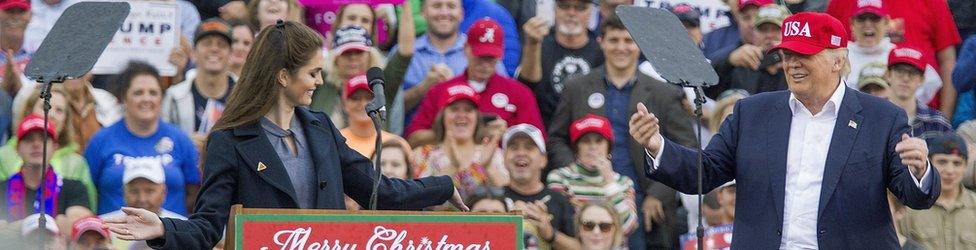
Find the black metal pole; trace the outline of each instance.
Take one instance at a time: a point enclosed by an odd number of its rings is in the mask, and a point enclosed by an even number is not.
[[[373,162],[375,173],[373,186],[369,204],[369,210],[376,210],[378,190],[379,184],[382,178],[380,162],[381,164],[382,138],[382,121],[385,120],[385,107],[382,107],[378,110],[366,110],[373,123],[376,135],[375,144],[375,149],[374,153],[375,157]]]
[[[46,208],[44,198],[44,192],[45,190],[44,179],[45,181],[48,162],[48,147],[47,141],[50,140],[49,136],[47,132],[49,112],[51,108],[50,102],[51,96],[51,87],[54,82],[47,78],[46,81],[42,82],[42,89],[40,96],[44,103],[43,105],[44,127],[42,153],[41,175],[41,180],[39,183],[37,192],[40,194],[41,200],[38,199],[40,215],[38,219],[39,228],[46,228]],[[45,233],[43,232],[39,234],[40,249],[45,249]],[[18,76],[9,76],[13,78]]]
[[[704,250],[703,242],[704,234],[703,220],[702,222],[703,214],[703,194],[702,196],[703,188],[703,155],[701,138],[701,132],[702,128],[701,124],[702,116],[702,106],[705,102],[702,86],[695,86],[695,92],[696,96],[695,101],[695,110],[697,133],[696,139],[699,145],[696,147],[698,152],[697,167],[698,174],[697,178],[698,208],[697,224],[698,223],[696,232],[697,236],[697,250]]]

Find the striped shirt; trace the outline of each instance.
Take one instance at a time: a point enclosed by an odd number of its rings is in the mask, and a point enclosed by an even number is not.
[[[568,166],[552,171],[547,178],[548,187],[553,190],[565,194],[573,205],[579,208],[588,203],[609,203],[617,210],[623,222],[622,228],[625,234],[629,234],[637,227],[638,219],[636,209],[634,183],[632,179],[614,172],[613,175],[614,181],[606,182],[599,172],[587,169],[576,162]]]

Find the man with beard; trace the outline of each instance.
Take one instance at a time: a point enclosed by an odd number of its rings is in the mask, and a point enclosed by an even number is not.
[[[557,0],[555,8],[555,26],[551,32],[543,17],[534,17],[527,22],[523,29],[526,33],[526,42],[523,47],[523,57],[516,77],[531,88],[537,100],[543,121],[548,126],[558,103],[566,80],[576,76],[588,74],[593,69],[602,65],[604,60],[603,55],[596,40],[596,36],[588,31],[586,26],[589,21],[592,9],[589,1],[581,0]]]
[[[417,38],[415,52],[409,63],[402,85],[404,92],[404,107],[407,111],[406,122],[413,121],[413,115],[428,89],[436,84],[452,78],[456,75],[462,73],[469,63],[464,51],[466,35],[460,33],[459,28],[463,16],[462,2],[458,0],[427,0],[422,3],[422,15],[427,23],[427,32]],[[496,71],[503,76],[507,75],[500,60],[496,66]],[[392,51],[396,51],[395,47]]]

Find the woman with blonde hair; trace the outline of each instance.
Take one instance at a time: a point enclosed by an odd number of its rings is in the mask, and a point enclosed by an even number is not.
[[[377,67],[384,68],[385,88],[384,94],[389,112],[386,126],[387,130],[395,134],[402,133],[404,112],[402,96],[398,95],[402,81],[414,51],[414,45],[416,38],[412,36],[398,36],[396,53],[391,53],[389,59],[385,59],[375,44],[376,22],[376,16],[373,11],[362,10],[363,4],[349,4],[341,8],[336,20],[332,27],[330,49],[324,64],[324,74],[325,84],[314,92],[311,110],[328,113],[336,124],[342,127],[346,123],[341,114],[342,108],[339,100],[347,81],[353,77],[365,73],[370,67]],[[403,4],[399,19],[398,34],[413,34],[414,23],[410,4]]]
[[[583,250],[613,250],[626,249],[622,247],[623,237],[620,216],[610,205],[602,203],[587,203],[581,207],[575,218],[575,223],[577,227],[578,236]]]

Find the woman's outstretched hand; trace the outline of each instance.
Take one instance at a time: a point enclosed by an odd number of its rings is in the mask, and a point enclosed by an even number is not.
[[[164,235],[164,227],[158,215],[145,209],[126,207],[121,207],[124,215],[105,219],[105,227],[116,234],[117,238],[130,241],[145,240],[149,240],[159,238]]]
[[[450,198],[450,203],[454,206],[459,210],[465,212],[471,211],[470,210],[465,204],[461,197],[459,192],[457,188],[455,186],[454,191],[454,192],[451,199]]]

